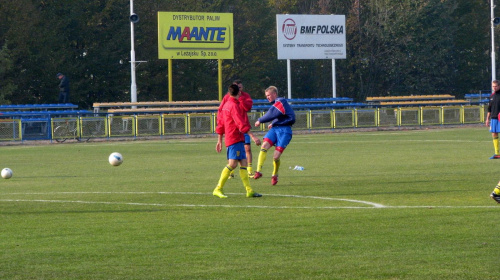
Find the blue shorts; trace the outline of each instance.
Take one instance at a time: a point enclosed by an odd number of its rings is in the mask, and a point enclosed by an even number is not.
[[[275,145],[277,150],[281,152],[285,149],[290,142],[292,138],[292,130],[290,126],[279,126],[277,127],[273,127],[268,131],[264,137],[264,141],[268,142],[272,145],[271,146]]]
[[[500,133],[500,123],[498,119],[491,119],[490,122],[490,132],[493,133]]]
[[[245,139],[245,145],[249,145],[251,144],[251,140],[249,135],[245,133],[244,135]]]
[[[236,143],[227,147],[227,159],[240,160],[246,159],[246,155],[245,151],[244,144],[243,142],[240,142]]]

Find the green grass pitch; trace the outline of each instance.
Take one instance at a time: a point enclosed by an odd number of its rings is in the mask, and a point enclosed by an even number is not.
[[[218,199],[211,194],[226,163],[225,150],[219,155],[215,150],[216,137],[183,139],[10,146],[1,147],[1,168],[10,167],[15,175],[9,180],[0,179],[0,279],[498,279],[498,221],[500,207],[488,196],[500,178],[500,160],[488,160],[493,153],[491,135],[485,126],[441,129],[295,135],[282,157],[280,180],[277,186],[271,186],[272,157],[268,156],[261,180],[251,180],[252,187],[265,196],[261,198],[246,198],[239,176],[227,183],[225,189],[228,199]],[[114,167],[107,162],[110,152],[120,152],[124,158],[122,166]],[[255,166],[260,150],[252,145]],[[292,170],[295,165],[305,166],[305,171]]]

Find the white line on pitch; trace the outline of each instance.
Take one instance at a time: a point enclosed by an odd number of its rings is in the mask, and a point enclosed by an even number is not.
[[[212,208],[216,207],[225,208],[251,208],[274,209],[379,209],[383,208],[388,209],[415,208],[450,208],[454,209],[463,208],[496,208],[499,206],[395,206],[373,207],[349,206],[323,206],[319,207],[301,206],[279,206],[245,205],[214,205],[192,204],[170,204],[148,203],[138,203],[116,202],[77,201],[67,200],[42,200],[38,199],[34,200],[20,199],[0,199],[1,202],[29,202],[52,203],[65,203],[88,204],[118,205],[145,206],[168,207],[191,207]]]
[[[183,194],[194,195],[192,194],[199,195],[207,195],[207,193],[185,192],[54,192],[50,193],[10,193],[10,195],[39,195],[62,194]],[[370,205],[376,208],[384,208],[384,205],[372,202],[366,201],[348,199],[336,198],[325,197],[311,196],[291,195],[271,194],[265,194],[265,196],[284,197],[303,198],[324,200],[341,201],[357,203]],[[225,193],[232,195],[240,195],[235,193]]]
[[[120,202],[107,202],[60,200],[42,200],[38,199],[34,200],[22,199],[0,199],[0,201],[9,202],[34,202],[57,203],[73,203],[88,204],[129,205],[152,206],[175,207],[206,207],[249,208],[287,209],[358,209],[381,208],[397,208],[401,209],[408,208],[481,208],[493,208],[499,206],[438,206],[434,205],[420,206],[389,206],[367,201],[354,200],[348,199],[326,197],[293,195],[273,194],[265,194],[265,196],[284,197],[302,198],[351,202],[370,205],[373,207],[361,206],[320,206],[316,207],[306,206],[272,206],[238,205],[209,205],[187,204],[168,204],[146,203]],[[12,193],[0,194],[3,195],[40,195],[63,194],[170,194],[193,195],[211,195],[210,193],[192,192],[50,192],[48,193],[38,192],[32,193]],[[241,195],[241,193],[226,193],[232,195]]]
[[[253,208],[276,209],[352,209],[373,208],[371,207],[354,207],[313,207],[303,206],[305,207],[297,206],[279,206],[245,205],[214,205],[192,204],[169,204],[147,203],[137,203],[115,202],[107,202],[85,201],[58,200],[43,200],[9,199],[0,199],[1,202],[29,202],[52,203],[65,203],[88,204],[120,205],[143,206],[172,207],[197,207],[206,208],[210,207],[231,208]]]

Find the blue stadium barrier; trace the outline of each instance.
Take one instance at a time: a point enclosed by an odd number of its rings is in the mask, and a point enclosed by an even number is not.
[[[479,93],[475,94],[465,94],[465,99],[470,100],[471,104],[485,104],[489,103],[489,96],[492,94],[490,93]]]
[[[77,116],[89,114],[93,114],[93,112],[88,110],[52,110],[50,111],[0,111],[0,117],[7,117],[16,119],[39,118],[49,118],[56,116],[73,116],[77,115]]]
[[[60,109],[77,109],[78,105],[73,104],[69,103],[63,103],[61,104],[32,104],[10,105],[0,105],[0,111],[13,111],[32,110],[39,110]]]
[[[488,97],[492,94],[490,93],[478,93],[476,94],[465,94],[465,98],[469,98],[467,99],[473,98]]]
[[[48,111],[0,111],[0,117],[4,117],[7,116],[11,117],[18,116],[37,116],[58,115],[74,115],[89,114],[93,113],[92,111],[88,110],[52,110]]]
[[[82,116],[92,114],[93,116],[93,112],[88,110],[53,110],[49,111],[0,111],[0,118],[17,119],[21,119],[22,133],[22,140],[40,140],[51,139],[51,118],[58,117],[63,117]]]

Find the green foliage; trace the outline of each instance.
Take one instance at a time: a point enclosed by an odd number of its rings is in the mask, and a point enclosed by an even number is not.
[[[16,85],[12,79],[8,77],[9,72],[11,72],[13,68],[13,62],[11,58],[11,53],[8,48],[6,43],[0,50],[0,104],[10,104],[10,99],[16,89]]]
[[[499,206],[488,196],[499,179],[489,158],[493,148],[486,128],[412,130],[296,135],[281,158],[280,183],[270,186],[271,157],[264,163],[264,178],[251,181],[252,188],[265,195],[258,199],[247,199],[239,177],[228,181],[224,189],[229,199],[214,198],[211,193],[226,162],[225,155],[214,152],[216,137],[151,141],[96,142],[73,144],[22,145],[2,147],[2,167],[10,167],[15,175],[9,180],[0,179],[0,245],[1,279],[419,279],[496,279],[495,269],[497,253],[495,231]],[[118,167],[109,166],[107,156],[116,150],[124,155],[124,163]],[[305,171],[294,171],[287,167],[304,165]],[[258,153],[257,146],[252,146],[255,160]]]
[[[272,61],[276,61],[277,53],[275,42],[275,32],[262,32],[262,30],[273,30],[275,27],[275,16],[268,4],[264,1],[259,1],[243,0],[238,2],[234,9],[235,43],[235,59],[230,62],[226,61],[225,80],[230,81],[237,79],[242,79],[247,90],[251,93],[254,98],[264,98],[264,94],[263,90],[273,83],[278,83],[278,87],[284,88],[285,84],[279,79],[280,75],[286,73],[286,69],[278,69]],[[255,42],[261,42],[256,45]]]
[[[368,83],[370,85],[359,94],[363,96],[387,95],[430,94],[460,94],[461,90],[454,86],[459,77],[458,72],[455,38],[459,36],[459,25],[453,16],[458,4],[454,1],[426,0],[428,1],[406,1],[402,2],[386,1],[370,1],[362,4],[353,11],[360,13],[359,18],[351,18],[350,21],[355,23],[358,32],[354,34],[352,49],[358,60],[351,61],[352,67],[360,67],[356,74],[363,84]]]
[[[156,1],[135,1],[134,12],[140,16],[140,22],[134,25],[136,60],[148,61],[137,66],[138,101],[166,100],[168,91],[168,61],[158,59],[157,38],[157,11],[168,11],[234,13],[235,57],[222,63],[224,85],[237,78],[244,80],[247,91],[257,98],[262,97],[262,90],[272,84],[277,86],[283,95],[287,95],[286,61],[277,60],[275,14],[344,14],[347,20],[347,59],[336,61],[337,96],[353,97],[358,101],[364,101],[367,96],[450,93],[460,97],[464,94],[489,88],[490,71],[489,3],[478,0],[420,0],[404,1],[372,0],[367,1],[313,0],[302,1],[286,0],[253,1],[247,0],[197,0],[175,1],[160,0]],[[130,41],[129,2],[116,0],[60,1],[5,0],[0,3],[0,16],[5,20],[0,23],[0,46],[6,46],[1,60],[9,60],[3,67],[1,103],[51,103],[57,101],[57,83],[54,73],[61,72],[70,77],[72,101],[87,109],[95,102],[130,101]],[[174,100],[218,99],[218,63],[214,60],[174,60],[172,72]],[[330,97],[332,88],[331,60],[303,60],[292,62],[292,97]]]

